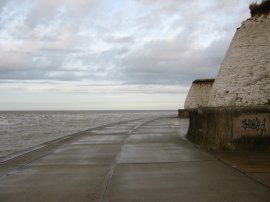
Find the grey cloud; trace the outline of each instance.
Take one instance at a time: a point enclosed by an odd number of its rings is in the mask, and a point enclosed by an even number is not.
[[[63,54],[76,53],[85,52],[85,50],[81,49],[69,49],[53,48],[43,48],[39,49],[40,52],[51,53],[56,53],[56,54],[58,53]]]
[[[22,69],[22,66],[20,65],[27,63],[29,60],[29,54],[24,52],[12,51],[1,51],[0,49],[0,70],[17,69]]]
[[[73,81],[80,80],[84,78],[92,78],[90,77],[96,78],[96,75],[92,75],[88,72],[67,70],[55,69],[52,66],[50,71],[48,68],[44,69],[34,69],[30,68],[30,69],[19,70],[15,70],[1,71],[0,78],[0,79],[5,80],[50,80],[69,81]]]
[[[201,16],[201,18],[204,14],[206,10],[207,14],[209,14],[209,12],[206,8],[209,4],[213,4],[214,0],[203,1],[199,0],[188,0],[190,1],[182,0],[166,0],[168,1],[160,0],[135,0],[138,2],[151,8],[152,8],[152,12],[151,14],[152,16],[154,12],[156,16],[169,15],[182,15],[186,16],[191,14],[189,13],[193,13],[195,17],[196,16]]]
[[[44,0],[34,1],[32,0],[32,6],[28,13],[26,17],[26,21],[27,23],[30,27],[34,27],[39,24],[47,24],[47,25],[53,21],[60,20],[61,22],[63,18],[65,18],[71,22],[77,21],[83,18],[84,14],[85,15],[94,8],[95,8],[103,1],[95,0],[79,0],[75,1],[69,0]]]
[[[105,42],[106,40],[107,42],[117,44],[130,43],[134,42],[134,37],[130,36],[124,36],[118,37],[113,36],[105,38]]]
[[[197,78],[214,77],[217,72],[226,52],[229,40],[227,37],[220,40],[212,42],[210,46],[205,49],[201,49],[197,50],[192,48],[190,41],[183,41],[180,39],[171,42],[165,41],[153,41],[142,48],[131,54],[125,59],[121,65],[122,69],[121,70],[125,75],[125,79],[129,79],[130,82],[141,83],[139,82],[148,83],[164,83],[168,84],[173,83],[190,83],[190,81]]]
[[[167,1],[161,0],[135,0],[138,2],[142,4],[146,4],[146,5],[154,7],[156,6],[161,6],[162,9],[161,10],[168,12],[176,11],[178,7],[184,7],[186,5],[191,5],[193,2],[193,0],[190,0],[188,3],[184,0],[165,0]],[[160,7],[159,8],[160,11]]]
[[[2,11],[5,7],[6,7],[7,3],[11,1],[7,0],[0,0],[0,15]]]
[[[40,49],[34,53],[28,54],[24,61],[19,61],[15,64],[14,62],[14,67],[3,68],[6,66],[1,66],[0,71],[0,79],[4,79],[6,80],[10,79],[27,80],[57,80],[74,81],[78,81],[83,79],[92,80],[99,80],[104,79],[107,73],[107,67],[111,65],[107,62],[111,57],[112,53],[108,52],[104,52],[100,54],[95,54],[87,52],[83,50],[78,50],[52,49]],[[13,54],[8,58],[16,61]],[[3,61],[4,60],[0,60],[0,65],[2,65]],[[13,65],[10,62],[6,64]]]
[[[136,0],[149,11],[130,21],[125,19],[116,28],[117,22],[111,23],[116,19],[96,18],[91,18],[85,10],[80,14],[72,14],[71,10],[65,11],[60,9],[63,2],[71,9],[72,5],[79,11],[81,7],[87,7],[91,10],[98,5],[97,1],[92,1],[88,4],[83,4],[88,1],[79,1],[78,5],[74,5],[73,1],[54,0],[47,1],[43,0],[37,2],[27,13],[22,29],[7,32],[14,37],[14,41],[19,40],[23,45],[15,47],[20,50],[16,53],[3,50],[8,55],[7,66],[0,62],[0,79],[5,80],[13,79],[21,80],[76,81],[86,80],[91,81],[107,81],[119,82],[123,85],[189,85],[192,80],[199,78],[206,78],[215,76],[222,61],[236,25],[241,23],[230,18],[229,22],[222,22],[225,13],[232,9],[233,15],[240,19],[243,14],[237,14],[238,8],[234,9],[230,5],[212,0],[209,5],[198,7],[203,1],[193,1],[189,2],[174,0],[165,1],[161,0]],[[205,38],[212,38],[204,46],[199,43]],[[206,10],[212,7],[217,10],[209,14]],[[214,19],[214,15],[220,15],[218,19]],[[7,68],[8,64],[15,68]],[[247,0],[237,0],[242,2]],[[8,61],[18,61],[14,63]]]
[[[115,93],[119,94],[124,93],[124,94],[128,93],[151,94],[186,94],[189,88],[190,87],[185,87],[178,85],[148,85],[146,86],[142,84],[137,85],[131,84],[116,83],[112,84],[104,83],[89,83],[73,81],[69,82],[59,81],[38,80],[40,81],[27,80],[23,81],[23,83],[17,80],[5,80],[4,82],[0,81],[1,84],[0,89],[4,89],[7,88],[11,90],[36,91],[38,87],[39,91],[47,91],[61,93],[80,93],[87,94],[92,93],[102,94],[107,93],[112,94],[110,93],[116,94]]]

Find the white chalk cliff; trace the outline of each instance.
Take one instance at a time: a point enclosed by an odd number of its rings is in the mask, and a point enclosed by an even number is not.
[[[270,105],[270,15],[267,16],[253,17],[243,22],[241,27],[237,30],[224,59],[217,77],[214,83],[209,97],[208,106],[212,107],[223,106],[243,106],[266,105]]]
[[[194,109],[200,107],[206,107],[208,103],[209,96],[214,80],[215,79],[206,79],[202,80],[196,80],[193,82],[191,87],[186,98],[184,106],[184,109]]]

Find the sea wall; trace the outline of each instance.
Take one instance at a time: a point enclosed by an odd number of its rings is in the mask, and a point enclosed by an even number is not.
[[[184,109],[179,109],[178,112],[178,118],[189,118],[189,111]]]
[[[222,151],[226,150],[235,151],[247,150],[266,151],[270,151],[270,106],[256,106],[252,107],[218,107],[193,109],[189,111],[190,120],[190,124],[187,136],[187,139],[199,145],[203,148],[212,151]]]
[[[242,23],[242,26],[237,31],[231,43],[214,84],[210,93],[208,106],[212,107],[225,106],[245,106],[268,105],[270,104],[270,16],[263,15],[263,16],[252,17]]]

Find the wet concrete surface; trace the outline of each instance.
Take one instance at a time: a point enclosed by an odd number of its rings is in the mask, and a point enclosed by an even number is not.
[[[262,183],[270,188],[270,153],[268,152],[225,152],[221,153],[215,153],[215,156],[224,162],[228,164],[255,179]]]
[[[1,163],[0,168],[0,201],[118,201],[214,201],[270,201],[270,189],[252,178],[216,158],[211,154],[199,150],[186,140],[184,136],[188,127],[188,121],[184,119],[170,118],[163,118],[151,121],[142,119],[98,128],[80,133],[69,139],[49,144],[43,148]]]
[[[131,201],[269,201],[269,194],[263,186],[259,186],[244,175],[239,175],[239,173],[234,170],[230,169],[216,161],[198,161],[194,162],[185,162],[165,164],[151,163],[153,164],[120,164],[113,179],[105,201],[129,201],[128,199],[133,199]]]

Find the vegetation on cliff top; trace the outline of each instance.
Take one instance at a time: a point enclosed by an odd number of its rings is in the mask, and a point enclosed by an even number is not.
[[[257,2],[255,3],[251,3],[249,7],[250,11],[252,17],[257,16],[264,15],[268,15],[270,12],[270,0],[263,0],[262,2],[258,4]]]
[[[191,83],[196,84],[203,84],[214,83],[215,79],[198,79],[196,80],[195,80]]]

